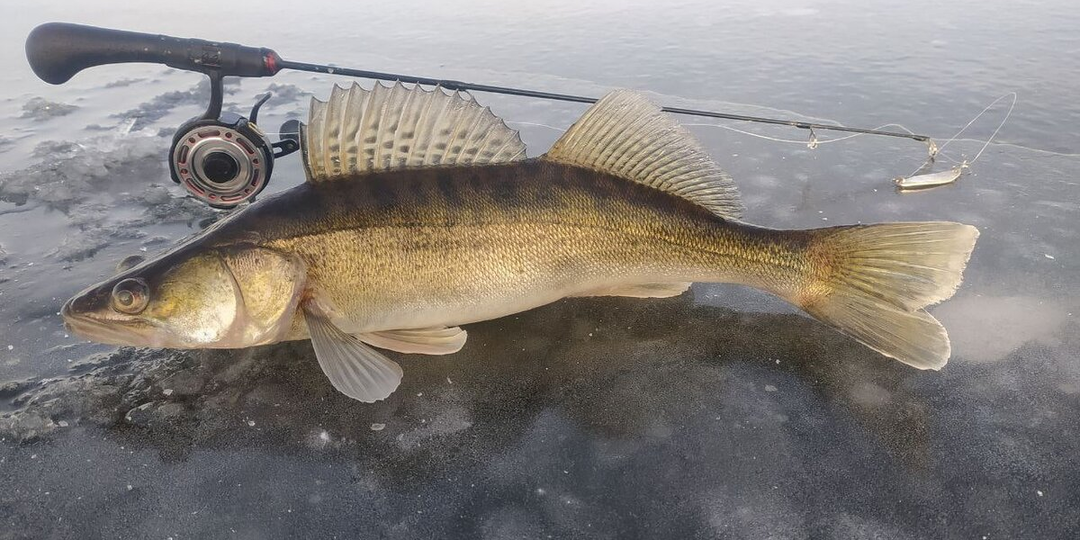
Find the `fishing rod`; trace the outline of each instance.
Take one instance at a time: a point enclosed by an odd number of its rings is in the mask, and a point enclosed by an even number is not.
[[[269,93],[257,101],[248,117],[222,112],[224,77],[269,77],[285,69],[359,78],[437,86],[450,90],[483,92],[587,104],[596,102],[597,98],[418,76],[388,73],[285,60],[272,49],[228,43],[133,32],[66,23],[46,23],[35,28],[26,39],[26,56],[35,74],[49,84],[63,84],[84,69],[101,65],[123,63],[154,63],[205,74],[210,78],[211,102],[204,114],[185,123],[178,130],[169,151],[170,170],[173,180],[182,185],[193,195],[214,207],[231,208],[244,201],[253,199],[266,185],[272,172],[274,160],[299,149],[298,122],[293,119],[281,127],[281,141],[271,143],[256,125],[259,108],[270,98]],[[785,126],[814,131],[834,131],[902,138],[933,144],[929,136],[915,134],[666,106],[662,110],[675,114]]]
[[[398,81],[417,84],[436,85],[452,90],[475,91],[587,104],[595,103],[598,98],[489,85],[451,80],[396,74],[323,65],[279,60],[277,64],[279,68],[388,81]],[[782,119],[742,115],[712,111],[663,106],[662,111],[675,114],[787,126],[810,130],[836,131],[854,133],[906,138],[921,142],[929,142],[929,136],[915,134]]]

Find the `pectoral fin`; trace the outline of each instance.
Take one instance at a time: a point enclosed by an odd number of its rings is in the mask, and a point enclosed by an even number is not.
[[[346,333],[339,328],[324,315],[312,309],[305,308],[305,319],[318,362],[334,387],[342,393],[361,402],[370,403],[387,398],[398,386],[402,378],[402,370],[400,366],[355,337]]]
[[[467,338],[467,333],[459,327],[437,328],[371,332],[357,335],[359,339],[373,346],[404,353],[412,353],[436,355],[442,355],[456,353],[463,347]]]

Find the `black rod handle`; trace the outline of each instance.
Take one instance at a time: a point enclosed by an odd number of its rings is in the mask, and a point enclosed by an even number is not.
[[[223,76],[261,77],[274,75],[279,71],[280,57],[271,49],[250,47],[234,44],[109,29],[66,23],[53,22],[40,25],[31,32],[26,41],[26,55],[32,69],[39,78],[51,84],[63,84],[81,70],[99,65],[136,62],[164,64],[179,69],[210,73],[216,72]]]

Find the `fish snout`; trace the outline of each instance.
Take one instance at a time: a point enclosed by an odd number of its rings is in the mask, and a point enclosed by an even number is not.
[[[92,302],[90,299],[92,292],[88,291],[71,298],[65,302],[61,308],[60,312],[65,328],[70,332],[81,336],[86,337],[87,329],[92,323],[91,318],[87,315],[93,312]]]
[[[108,294],[99,287],[92,289],[86,290],[76,295],[63,304],[60,313],[65,321],[95,313],[108,305]]]
[[[63,304],[60,311],[64,326],[70,333],[88,340],[106,344],[140,346],[148,344],[148,330],[137,321],[118,316],[114,317],[110,307],[107,290],[104,294],[99,290],[90,290],[74,297]]]
[[[72,308],[75,298],[73,297],[65,302],[61,308],[60,313],[63,319],[67,320],[72,314]]]
[[[102,317],[102,311],[109,308],[109,292],[103,290],[99,287],[81,292],[65,302],[59,311],[65,327],[69,332],[86,337],[96,334],[95,330],[106,322]]]
[[[71,322],[74,315],[73,306],[76,299],[73,297],[65,302],[61,308],[60,312],[65,328],[69,331],[74,331]]]

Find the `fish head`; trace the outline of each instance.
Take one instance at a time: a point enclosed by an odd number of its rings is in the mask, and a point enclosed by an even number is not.
[[[64,304],[61,314],[67,327],[76,334],[90,340],[108,344],[161,348],[242,348],[280,340],[289,329],[303,289],[303,266],[295,259],[267,249],[254,247],[225,247],[221,248],[181,250],[134,266],[99,284],[87,288]]]

